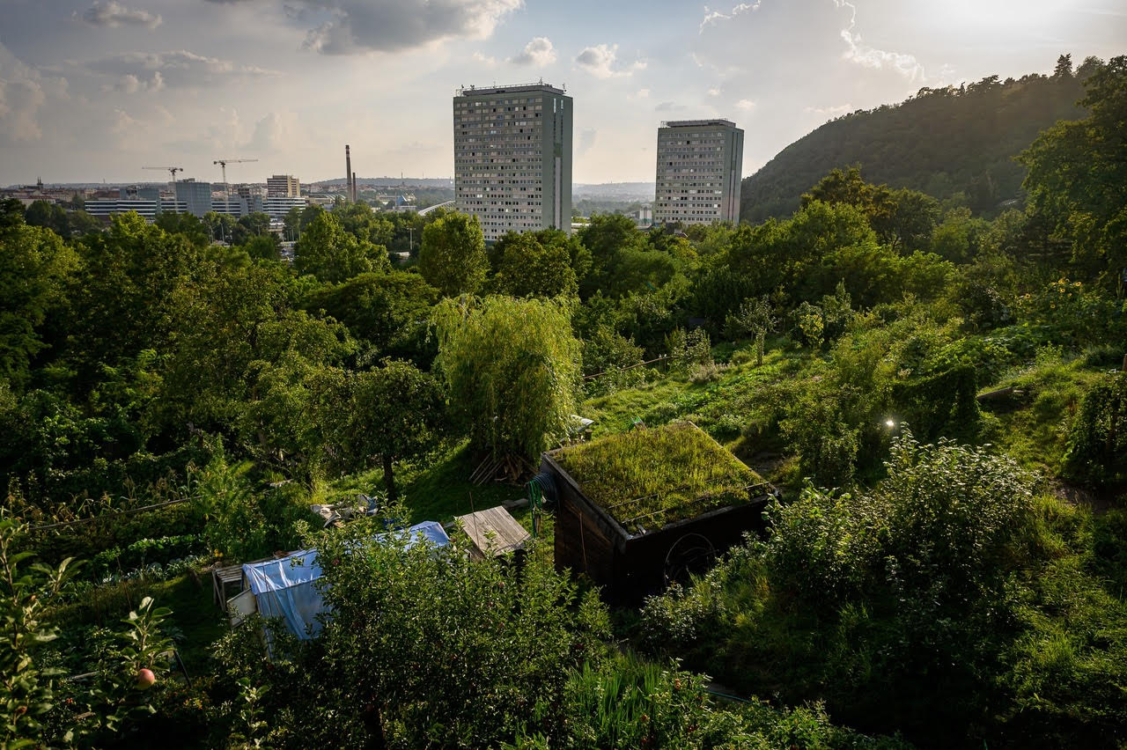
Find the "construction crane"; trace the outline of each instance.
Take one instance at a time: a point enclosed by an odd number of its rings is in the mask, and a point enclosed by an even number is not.
[[[175,213],[179,213],[178,209],[179,203],[176,194],[176,173],[184,170],[180,167],[141,167],[145,170],[167,170],[171,175],[173,191],[173,203]],[[160,202],[158,199],[158,205]]]
[[[219,159],[213,161],[213,165],[219,165],[221,166],[225,197],[225,211],[229,216],[229,187],[226,179],[225,168],[228,163],[236,163],[257,162],[257,159]]]

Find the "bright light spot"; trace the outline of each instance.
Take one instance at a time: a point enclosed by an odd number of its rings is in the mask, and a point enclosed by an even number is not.
[[[886,420],[885,425],[890,429],[892,429],[895,425],[894,420],[890,419]]]

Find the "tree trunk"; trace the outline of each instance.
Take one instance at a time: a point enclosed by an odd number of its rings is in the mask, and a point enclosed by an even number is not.
[[[757,357],[757,366],[761,367],[763,365],[765,342],[765,333],[762,331],[758,332],[756,337]]]
[[[391,456],[385,455],[383,458],[384,482],[388,495],[388,501],[394,503],[397,499],[397,491],[394,483],[393,468],[393,461]]]

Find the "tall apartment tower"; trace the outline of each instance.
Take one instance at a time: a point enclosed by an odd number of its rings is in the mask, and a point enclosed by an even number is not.
[[[478,216],[486,241],[494,241],[508,231],[525,232],[555,227],[569,233],[571,224],[573,100],[561,89],[540,83],[486,88],[461,88],[453,99],[455,174],[455,206],[458,211]]]
[[[273,175],[267,179],[267,197],[276,197],[295,198],[300,197],[300,182],[297,178],[290,175]]]
[[[704,224],[721,221],[739,222],[740,190],[744,132],[728,119],[664,121],[658,131],[656,183],[655,224],[678,222],[686,224]]]

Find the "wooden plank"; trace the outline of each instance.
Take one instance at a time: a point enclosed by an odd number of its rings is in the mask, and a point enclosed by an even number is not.
[[[497,556],[522,548],[531,535],[509,513],[505,508],[498,506],[455,518],[476,548],[482,555]]]

